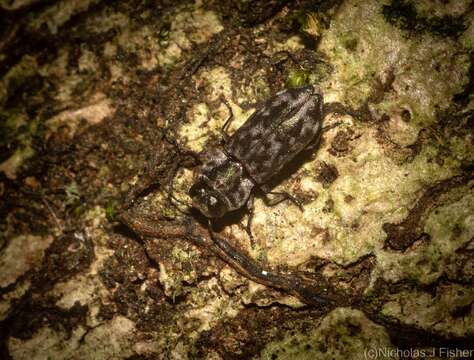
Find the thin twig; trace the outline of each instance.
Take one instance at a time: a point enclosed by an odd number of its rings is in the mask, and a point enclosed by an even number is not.
[[[57,226],[60,230],[62,232],[65,230],[59,220],[54,211],[49,204],[46,199],[42,196],[41,199],[43,203],[46,207],[52,216]]]

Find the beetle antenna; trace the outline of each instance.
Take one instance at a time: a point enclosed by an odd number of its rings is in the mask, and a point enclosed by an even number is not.
[[[200,159],[199,153],[196,152],[191,150],[186,149],[181,146],[176,139],[172,138],[169,138],[166,132],[164,132],[163,135],[163,140],[167,142],[169,144],[175,147],[175,148],[177,152],[180,157],[184,157],[186,156],[190,157],[198,164],[202,163]]]

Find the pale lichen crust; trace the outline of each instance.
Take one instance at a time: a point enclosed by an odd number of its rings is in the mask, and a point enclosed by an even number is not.
[[[35,0],[0,1],[2,10],[33,9],[35,16],[22,30],[28,37],[52,45],[55,51],[33,48],[12,59],[0,77],[2,149],[6,149],[0,160],[0,201],[7,203],[0,241],[0,321],[7,323],[1,349],[14,358],[117,358],[146,357],[225,359],[232,353],[241,358],[346,359],[370,349],[393,348],[398,331],[408,329],[431,345],[439,338],[460,341],[474,334],[472,302],[474,215],[472,110],[474,16],[468,1],[358,1],[322,2],[326,8],[294,9],[294,2],[232,2],[199,1],[175,4],[160,1],[140,12],[126,2],[113,6],[100,1],[84,0],[37,5]],[[147,168],[170,170],[181,159],[172,145],[163,146],[163,134],[177,141],[180,149],[198,152],[221,143],[220,129],[231,113],[221,99],[225,98],[234,116],[231,134],[247,120],[258,104],[286,86],[309,84],[320,86],[326,103],[336,102],[345,105],[347,112],[327,115],[325,125],[338,125],[324,132],[319,146],[293,163],[275,181],[273,190],[291,193],[303,204],[304,211],[287,201],[270,208],[257,196],[252,229],[256,242],[253,248],[243,225],[248,217],[244,210],[218,222],[216,231],[263,269],[277,273],[323,278],[345,298],[330,308],[308,306],[292,294],[248,279],[211,251],[183,238],[163,239],[136,235],[116,221],[123,194],[142,183]],[[173,183],[175,206],[170,206],[166,174],[138,197],[133,207],[166,224],[181,219],[191,203],[188,193],[194,181],[192,165],[178,169]],[[10,21],[6,30],[15,35],[18,27]],[[194,211],[196,223],[205,228],[206,222]],[[0,42],[0,61],[9,58]],[[251,15],[238,12],[251,6]]]

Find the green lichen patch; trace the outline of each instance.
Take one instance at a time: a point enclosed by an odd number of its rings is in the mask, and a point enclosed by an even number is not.
[[[390,349],[392,346],[386,333],[383,328],[373,323],[369,320],[359,311],[350,309],[340,308],[326,315],[321,321],[318,327],[307,332],[291,335],[287,335],[283,340],[269,343],[261,353],[259,359],[296,359],[300,360],[307,359],[334,359],[363,358],[363,354],[372,354],[367,351],[377,351],[381,349]],[[387,359],[393,357],[381,355],[376,358]]]
[[[239,311],[244,307],[239,302],[215,291],[214,289],[218,290],[218,284],[216,279],[211,279],[213,280],[203,282],[199,284],[196,290],[191,293],[189,299],[193,306],[183,313],[183,317],[191,325],[195,319],[196,320],[193,334],[196,338],[201,331],[208,331],[214,327],[220,321],[224,318],[232,318],[238,315]]]
[[[347,1],[343,5],[328,31],[323,36],[319,49],[329,55],[331,64],[335,67],[335,72],[327,82],[327,93],[330,99],[338,99],[355,107],[359,106],[370,96],[377,75],[383,79],[390,73],[394,74],[395,80],[382,105],[383,109],[407,109],[412,115],[412,121],[417,124],[432,124],[436,118],[436,112],[447,108],[453,95],[460,91],[467,82],[467,71],[469,64],[468,56],[459,52],[457,43],[453,40],[436,38],[426,35],[411,39],[405,38],[402,33],[392,26],[386,23],[381,15],[381,4],[377,2],[364,2],[364,4],[357,4]],[[362,19],[371,18],[369,27]],[[353,43],[355,38],[357,43],[353,46],[347,46],[348,42]]]
[[[10,68],[6,74],[2,77],[0,89],[0,104],[5,105],[7,101],[9,96],[14,93],[20,88],[26,84],[37,72],[37,68],[38,66],[35,57],[26,55],[16,64]]]
[[[11,67],[7,73],[3,76],[0,82],[0,103],[2,107],[0,114],[0,147],[2,155],[0,157],[0,172],[3,172],[9,179],[15,179],[17,174],[26,160],[32,157],[35,153],[32,147],[32,138],[38,134],[39,130],[38,122],[34,119],[31,119],[27,112],[28,109],[22,108],[21,103],[25,97],[24,92],[36,92],[38,76],[38,68],[36,60],[33,56],[24,56],[15,66]]]
[[[312,83],[311,78],[311,74],[313,74],[309,71],[301,70],[297,70],[293,71],[288,75],[287,84],[288,87],[294,87],[294,88],[306,85]]]
[[[439,333],[443,334],[450,337],[462,337],[472,335],[474,331],[474,323],[472,307],[472,300],[474,296],[473,288],[458,284],[446,285],[440,287],[435,295],[420,291],[402,292],[393,295],[390,300],[383,306],[382,313],[387,316],[394,317],[407,324],[427,329],[432,329]]]
[[[474,201],[472,189],[462,187],[454,189],[447,203],[435,208],[429,215],[424,224],[424,231],[430,238],[430,242],[422,243],[403,255],[382,251],[378,255],[380,270],[384,279],[393,282],[397,282],[403,279],[422,284],[429,284],[439,279],[450,265],[457,262],[458,253],[474,236]]]

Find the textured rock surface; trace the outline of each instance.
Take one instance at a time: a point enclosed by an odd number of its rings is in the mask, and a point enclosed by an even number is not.
[[[16,359],[181,358],[346,359],[382,349],[434,349],[445,347],[467,349],[474,333],[474,233],[473,48],[474,16],[469,1],[263,1],[180,1],[134,2],[68,1],[44,3],[24,1],[0,1],[0,232],[0,357]],[[159,222],[179,221],[183,215],[168,203],[168,179],[178,159],[177,149],[162,137],[178,141],[180,148],[197,152],[220,143],[220,129],[230,113],[221,98],[226,98],[235,117],[230,132],[244,123],[257,104],[286,85],[316,83],[325,95],[325,101],[342,103],[350,112],[327,115],[326,125],[339,124],[324,133],[319,148],[301,155],[272,183],[275,191],[288,191],[304,204],[304,213],[287,201],[269,208],[257,197],[252,228],[257,243],[253,249],[242,226],[247,216],[244,210],[216,222],[221,235],[259,266],[300,279],[321,279],[328,294],[337,294],[331,306],[307,306],[292,294],[249,280],[212,252],[185,239],[138,236],[116,220],[127,193],[147,181],[151,170],[158,183],[143,192],[129,212],[138,218],[151,215]],[[186,204],[187,192],[192,183],[192,167],[177,169],[173,195]],[[394,352],[384,354],[385,358],[397,358]]]

